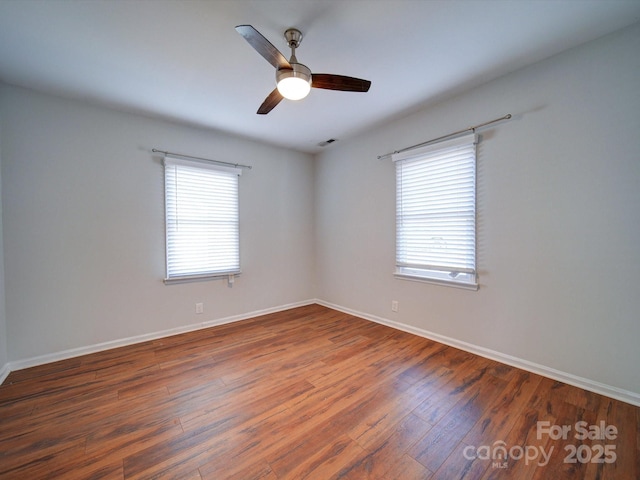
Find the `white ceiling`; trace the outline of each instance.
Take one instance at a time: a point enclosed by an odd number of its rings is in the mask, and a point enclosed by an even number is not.
[[[345,139],[376,125],[618,29],[640,20],[640,0],[293,0],[97,0],[93,1],[51,0],[0,0],[0,79],[6,83],[208,127],[311,153],[322,150],[316,144],[330,138]],[[251,24],[288,57],[289,53],[282,35],[287,27],[297,27],[305,35],[296,57],[314,72],[348,75],[373,81],[369,93],[351,93],[313,89],[309,97],[299,102],[283,101],[267,116],[256,115],[255,111],[275,85],[274,69],[233,29],[238,24]]]

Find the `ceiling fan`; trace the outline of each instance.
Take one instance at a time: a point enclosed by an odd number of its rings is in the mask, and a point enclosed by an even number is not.
[[[267,114],[285,98],[292,100],[298,100],[307,96],[311,88],[316,88],[355,92],[367,92],[371,86],[371,81],[340,75],[311,73],[311,69],[298,62],[294,52],[300,45],[302,38],[302,34],[298,29],[292,28],[285,31],[284,36],[291,50],[291,56],[289,60],[261,34],[252,25],[240,25],[235,27],[236,31],[242,35],[252,47],[272,65],[276,68],[276,80],[277,88],[272,91],[258,109],[257,114]]]

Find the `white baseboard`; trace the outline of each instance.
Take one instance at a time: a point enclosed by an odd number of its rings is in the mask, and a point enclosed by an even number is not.
[[[314,299],[308,300],[250,312],[170,329],[155,332],[106,342],[44,355],[10,362],[0,369],[0,385],[10,372],[44,364],[76,357],[101,351],[148,341],[183,333],[248,319],[255,317],[317,303]]]
[[[358,311],[318,299],[316,299],[316,303],[338,311],[352,315],[426,338],[493,360],[543,376],[634,405],[640,407],[640,393],[630,391],[557,370],[553,368],[462,341],[384,318]]]
[[[526,360],[408,325],[334,304],[320,299],[311,299],[303,301],[245,313],[204,322],[112,341],[11,362],[6,364],[0,368],[0,385],[6,379],[10,372],[101,351],[197,330],[244,320],[262,315],[273,313],[316,303],[323,306],[429,339],[493,360],[603,395],[640,407],[640,394],[564,372]]]

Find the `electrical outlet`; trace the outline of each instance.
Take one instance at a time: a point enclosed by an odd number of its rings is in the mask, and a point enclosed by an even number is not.
[[[391,310],[394,312],[398,312],[399,306],[399,302],[396,300],[392,300],[391,305]]]
[[[202,314],[204,309],[203,308],[203,303],[196,303],[195,306],[195,313],[198,314]]]

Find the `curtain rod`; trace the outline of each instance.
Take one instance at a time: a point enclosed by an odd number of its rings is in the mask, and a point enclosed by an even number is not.
[[[473,131],[477,129],[503,120],[507,120],[512,118],[512,114],[508,114],[504,116],[481,124],[480,124],[439,137],[414,145],[379,156],[376,158],[381,159],[386,157],[413,149],[423,146],[461,134],[466,132]]]
[[[211,162],[222,165],[231,166],[238,168],[243,168],[252,169],[252,166],[235,163],[227,162],[199,157],[182,154],[165,151],[159,150],[154,148],[151,152],[158,153],[185,158]]]

